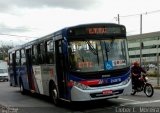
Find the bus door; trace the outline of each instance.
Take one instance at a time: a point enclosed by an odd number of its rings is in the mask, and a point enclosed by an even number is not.
[[[67,95],[67,83],[66,68],[66,62],[64,53],[63,49],[64,47],[63,40],[59,40],[55,42],[55,46],[56,58],[56,66],[57,78],[59,93],[60,98],[65,98]]]
[[[17,84],[17,79],[16,66],[16,62],[15,53],[12,53],[12,61],[11,68],[13,73],[11,74],[13,74],[11,78],[11,84],[12,86],[16,86]]]
[[[31,91],[35,91],[34,80],[33,76],[32,65],[31,52],[31,48],[27,48],[29,49],[26,49],[26,62],[27,74],[28,78],[29,88]]]

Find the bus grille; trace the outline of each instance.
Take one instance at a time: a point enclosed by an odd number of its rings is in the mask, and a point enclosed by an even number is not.
[[[106,86],[113,85],[121,83],[122,82],[114,82],[116,83],[111,83],[103,84],[91,85],[88,86],[92,87],[101,87]]]
[[[89,95],[93,98],[101,97],[110,96],[121,94],[123,93],[123,89],[121,90],[116,90],[112,91],[112,94],[103,94],[102,92],[98,93],[93,93]]]

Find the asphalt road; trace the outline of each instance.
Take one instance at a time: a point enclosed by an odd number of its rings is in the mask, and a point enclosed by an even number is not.
[[[29,94],[27,95],[23,95],[19,92],[19,88],[15,87],[10,87],[8,82],[0,82],[0,103],[1,107],[0,112],[5,113],[126,113],[130,112],[131,113],[136,112],[134,113],[141,112],[146,112],[144,113],[152,112],[152,113],[156,112],[160,113],[160,90],[154,89],[155,93],[154,93],[153,97],[150,98],[145,96],[144,92],[138,93],[134,96],[129,95],[127,96],[122,96],[116,99],[111,99],[103,101],[82,102],[80,103],[67,103],[63,102],[62,106],[58,107],[52,104],[47,97],[36,95]]]

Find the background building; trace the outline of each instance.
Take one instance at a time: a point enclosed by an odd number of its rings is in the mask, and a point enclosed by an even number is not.
[[[142,34],[129,36],[127,37],[128,41],[129,54],[130,60],[131,62],[135,61],[139,61],[140,63],[140,47],[142,47],[142,55],[141,59],[142,65],[152,64],[157,65],[157,60],[158,62],[157,58],[159,58],[160,48],[160,31],[158,32],[154,32]]]

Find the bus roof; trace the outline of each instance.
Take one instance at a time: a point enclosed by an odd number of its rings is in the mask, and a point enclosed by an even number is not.
[[[15,52],[15,51],[20,49],[23,48],[30,46],[33,44],[39,43],[45,41],[43,40],[48,40],[52,38],[52,37],[56,37],[55,36],[64,34],[66,35],[69,31],[70,30],[83,28],[92,27],[121,27],[125,29],[125,26],[123,25],[112,23],[91,23],[89,24],[82,24],[74,26],[66,27],[62,29],[47,35],[34,40],[26,43],[22,45],[17,46],[9,50],[8,53]]]

